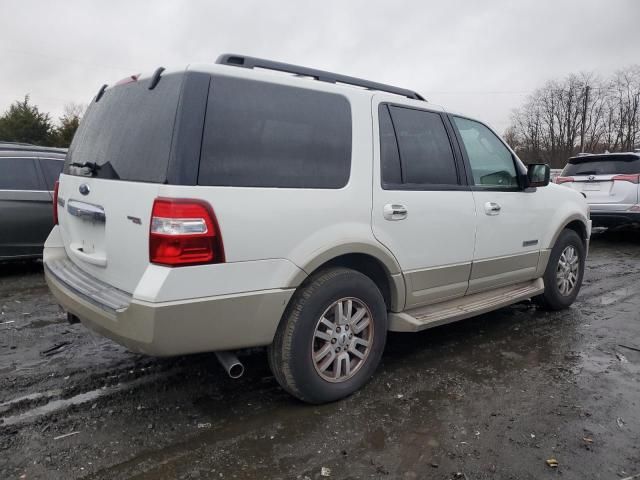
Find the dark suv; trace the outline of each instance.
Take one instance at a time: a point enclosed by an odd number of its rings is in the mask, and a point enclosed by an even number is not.
[[[53,190],[64,163],[66,149],[62,149],[10,143],[0,143],[0,226],[0,260],[41,257],[44,242],[53,225],[52,210]]]

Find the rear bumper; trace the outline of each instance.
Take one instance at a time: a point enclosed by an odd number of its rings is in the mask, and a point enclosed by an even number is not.
[[[44,259],[46,282],[57,301],[69,312],[77,316],[85,326],[125,346],[133,351],[158,356],[169,356],[201,352],[227,350],[266,345],[272,342],[279,321],[295,289],[276,289],[238,294],[155,303],[138,300],[83,273],[74,272],[74,267],[63,248],[45,248]],[[79,278],[80,274],[89,278]]]
[[[640,212],[613,211],[609,212],[597,211],[591,211],[590,217],[594,226],[610,227],[620,225],[635,223],[640,223]]]

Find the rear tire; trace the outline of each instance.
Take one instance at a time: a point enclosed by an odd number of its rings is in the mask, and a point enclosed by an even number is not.
[[[284,315],[268,353],[270,367],[276,379],[284,390],[303,401],[316,404],[334,401],[352,394],[366,384],[378,366],[386,343],[387,325],[386,306],[381,292],[370,278],[356,271],[345,268],[332,268],[320,272],[312,277],[296,291]]]
[[[579,292],[583,278],[586,252],[584,244],[580,236],[574,230],[566,229],[561,232],[552,250],[543,278],[545,286],[544,294],[534,298],[535,302],[544,309],[551,310],[559,310],[569,307],[575,300]]]

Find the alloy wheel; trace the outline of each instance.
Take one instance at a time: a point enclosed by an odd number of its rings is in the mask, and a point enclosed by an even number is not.
[[[333,302],[325,311],[317,322],[312,341],[312,359],[316,371],[324,380],[336,383],[345,381],[353,377],[366,361],[373,344],[374,326],[371,312],[364,302],[356,298],[348,297]]]

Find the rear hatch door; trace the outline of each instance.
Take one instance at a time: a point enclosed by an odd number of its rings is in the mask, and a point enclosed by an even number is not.
[[[181,111],[186,72],[166,72],[151,90],[151,77],[131,79],[106,90],[98,100],[92,101],[81,123],[68,152],[60,182],[58,198],[59,225],[67,254],[76,265],[94,277],[126,292],[132,293],[149,263],[149,224],[154,199],[162,194],[163,184],[170,183],[171,158],[175,157],[178,140],[176,130],[182,118]],[[192,125],[200,139],[203,119]],[[203,90],[201,104],[206,104],[206,86]]]
[[[560,178],[563,184],[584,194],[589,204],[596,206],[600,209],[615,211],[625,211],[632,205],[638,203],[638,175],[640,175],[640,158],[635,155],[609,154],[611,155],[588,155],[572,158],[564,169]]]

